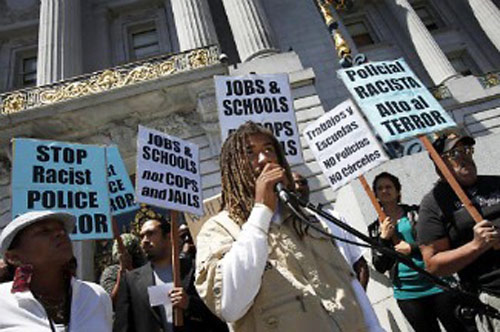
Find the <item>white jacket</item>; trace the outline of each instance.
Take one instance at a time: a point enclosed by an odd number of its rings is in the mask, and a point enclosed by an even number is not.
[[[108,295],[99,285],[92,283],[79,280],[73,278],[71,282],[72,291],[71,310],[71,315],[69,327],[69,332],[108,332],[112,330],[112,306],[111,301]],[[52,331],[50,323],[44,308],[34,297],[30,291],[11,294],[12,282],[0,284],[0,331],[7,332],[48,332]]]

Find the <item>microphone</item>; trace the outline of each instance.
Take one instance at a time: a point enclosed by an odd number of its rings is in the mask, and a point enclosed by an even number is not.
[[[278,197],[283,203],[288,204],[291,202],[291,198],[289,193],[285,185],[281,182],[279,182],[275,184],[274,191],[277,193]]]

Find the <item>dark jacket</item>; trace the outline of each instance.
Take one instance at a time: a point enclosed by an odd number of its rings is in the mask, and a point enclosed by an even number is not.
[[[154,278],[151,263],[145,265],[127,273],[120,283],[116,306],[114,326],[112,331],[119,332],[158,332],[163,331],[162,318],[159,306],[151,307],[147,290],[149,286],[154,285]],[[181,270],[182,286],[186,291],[189,299],[188,307],[184,312],[184,328],[175,328],[176,332],[183,331],[187,332],[194,331],[227,331],[226,325],[215,317],[204,304],[198,295],[194,287],[194,266],[191,259],[180,259]]]
[[[381,273],[388,271],[392,281],[396,286],[398,283],[397,264],[395,259],[386,255],[382,254],[377,251],[372,251],[372,262],[376,270]],[[384,246],[394,249],[394,246],[391,240],[385,240],[380,238],[380,222],[376,220],[368,226],[368,233],[371,238],[376,240]],[[403,208],[404,212],[409,219],[412,229],[413,237],[416,238],[416,225],[418,218],[418,211],[419,207],[416,205],[411,206],[402,204],[401,207]],[[421,255],[417,242],[410,243],[412,256],[417,255]]]

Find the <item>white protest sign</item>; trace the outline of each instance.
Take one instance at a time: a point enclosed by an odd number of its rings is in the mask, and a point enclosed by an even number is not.
[[[453,120],[435,99],[425,86],[411,70],[403,59],[391,61],[372,62],[358,66],[339,70],[338,74],[375,130],[386,143],[391,141],[402,140],[456,126]]]
[[[135,210],[139,209],[139,206],[135,202],[134,188],[133,187],[122,159],[117,146],[110,146],[106,148],[108,179],[108,184],[110,199],[111,214],[115,216]]]
[[[246,122],[251,121],[261,124],[270,130],[282,145],[286,158],[290,164],[303,163],[301,147],[289,82],[287,74],[274,74],[272,75],[251,75],[238,77],[222,76],[215,76],[215,81],[217,101],[222,140],[224,141],[230,133]]]
[[[136,198],[139,202],[174,210],[192,213],[199,215],[203,214],[201,179],[199,157],[199,149],[197,145],[167,134],[141,126],[139,126],[137,150]]]
[[[88,145],[29,139],[13,139],[14,156],[12,176],[12,216],[14,217],[22,213],[39,210],[45,210],[66,211],[76,216],[77,220],[74,232],[70,235],[73,240],[98,239],[107,239],[112,238],[112,232],[106,166],[106,155],[104,147]]]
[[[190,233],[196,244],[196,239],[199,232],[204,223],[209,219],[219,213],[220,209],[222,205],[222,197],[220,193],[216,195],[211,197],[204,200],[203,203],[204,214],[200,216],[195,215],[187,213],[184,214],[185,220],[189,228]]]
[[[388,159],[380,145],[371,132],[352,100],[347,100],[316,120],[303,130],[303,134],[316,159],[333,190],[335,190],[380,164]]]

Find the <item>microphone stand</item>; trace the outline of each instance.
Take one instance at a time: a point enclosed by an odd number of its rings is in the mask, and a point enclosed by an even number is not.
[[[362,233],[323,210],[319,204],[315,205],[301,198],[284,188],[280,188],[281,192],[279,196],[283,203],[303,222],[317,231],[333,239],[337,239],[322,228],[308,220],[304,213],[296,208],[299,206],[315,213],[323,218],[357,237],[368,244],[369,247],[402,263],[414,270],[426,279],[445,291],[448,291],[461,298],[468,307],[472,307],[477,313],[482,314],[495,319],[500,319],[500,312],[495,308],[482,302],[476,294],[462,290],[458,283],[449,283],[440,278],[433,275],[418,266],[408,257],[398,252],[379,243],[375,240]]]

